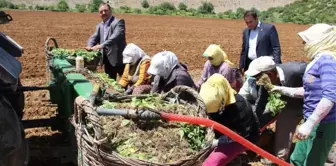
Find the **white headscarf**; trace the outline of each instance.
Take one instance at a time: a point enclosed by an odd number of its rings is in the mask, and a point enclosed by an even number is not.
[[[140,59],[148,55],[139,47],[133,43],[130,43],[129,45],[128,43],[123,52],[123,63],[125,64],[129,63],[129,64],[133,65]]]
[[[326,53],[332,56],[336,59],[336,26],[334,26],[326,24],[315,24],[312,26],[304,31],[299,33],[299,34],[304,41],[306,41],[306,43],[304,49],[305,55],[311,60],[315,59],[317,57],[322,54],[320,53]]]
[[[158,75],[164,78],[165,79],[167,79],[170,74],[179,62],[177,57],[173,52],[169,51],[163,51],[158,53],[152,57],[151,64],[148,70],[148,73],[152,75]]]
[[[298,34],[302,39],[304,41],[307,43],[311,41],[315,40],[321,37],[323,33],[324,32],[330,28],[332,27],[332,26],[328,24],[321,23],[319,24],[315,24],[310,27],[304,31],[298,33]]]

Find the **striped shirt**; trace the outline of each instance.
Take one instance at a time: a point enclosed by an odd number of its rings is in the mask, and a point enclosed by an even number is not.
[[[322,98],[325,98],[335,103],[336,101],[336,61],[331,55],[323,54],[315,60],[308,66],[303,78],[303,86],[305,91],[304,94],[304,111],[303,111],[305,119],[308,119],[315,109]],[[332,122],[336,122],[336,105],[334,105],[327,116],[321,121],[321,123]]]

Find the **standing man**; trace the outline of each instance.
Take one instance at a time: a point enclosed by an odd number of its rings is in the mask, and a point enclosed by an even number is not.
[[[125,66],[123,63],[123,59],[122,52],[126,46],[125,29],[125,22],[123,19],[119,19],[113,16],[112,15],[112,10],[109,4],[105,3],[102,3],[99,8],[99,12],[102,22],[96,26],[96,30],[93,35],[89,38],[88,43],[86,49],[89,50],[101,50],[102,56],[102,61],[104,65],[104,70],[109,76],[111,78],[116,80],[118,73],[121,78]]]
[[[258,17],[255,11],[246,11],[244,15],[244,19],[247,27],[243,32],[243,41],[239,67],[241,71],[246,71],[251,61],[259,57],[264,56],[273,56],[275,63],[278,64],[282,63],[281,60],[281,51],[280,44],[277,31],[274,25],[264,23],[258,20]]]

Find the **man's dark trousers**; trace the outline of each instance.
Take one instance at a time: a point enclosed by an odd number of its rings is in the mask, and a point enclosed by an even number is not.
[[[107,59],[108,58],[104,58],[104,72],[109,75],[109,77],[115,80],[117,80],[117,75],[118,73],[120,78],[121,77],[123,73],[125,66],[124,64],[123,64],[113,67]]]

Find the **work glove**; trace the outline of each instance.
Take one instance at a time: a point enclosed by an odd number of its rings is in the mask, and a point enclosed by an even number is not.
[[[320,122],[330,111],[334,104],[333,102],[325,98],[322,98],[312,114],[313,115],[310,115],[306,122],[301,125],[298,129],[296,134],[298,139],[302,140],[307,139],[310,135],[315,126],[320,123]]]
[[[129,95],[132,94],[133,90],[134,90],[134,86],[133,86],[129,88],[124,92],[125,95]]]
[[[212,148],[216,147],[220,145],[227,144],[235,142],[235,141],[228,137],[229,136],[222,135],[217,139],[213,139],[212,143],[212,147],[210,148]]]
[[[218,146],[218,139],[213,139],[211,146],[211,150],[212,149]]]
[[[282,94],[283,95],[294,98],[303,98],[304,92],[304,91],[303,87],[297,88],[288,87],[282,86],[274,86],[271,90],[271,92],[278,92]]]
[[[296,133],[298,139],[300,140],[304,140],[308,138],[312,131],[315,125],[314,125],[315,123],[313,121],[309,120],[308,122],[308,120],[300,126],[297,131],[297,135]]]

